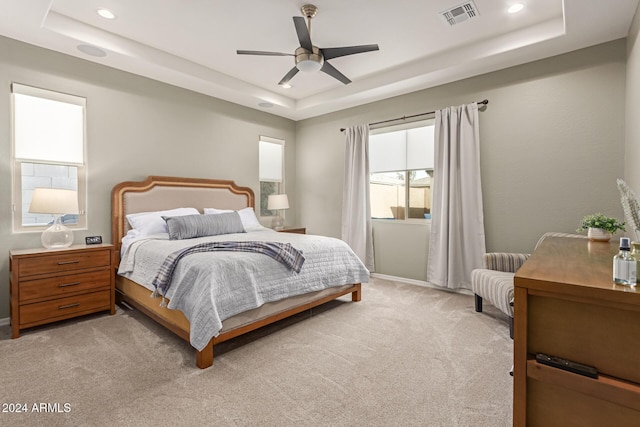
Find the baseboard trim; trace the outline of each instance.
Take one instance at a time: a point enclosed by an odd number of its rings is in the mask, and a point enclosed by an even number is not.
[[[428,282],[414,279],[400,277],[388,275],[377,273],[371,273],[370,276],[375,278],[409,284],[419,286],[440,290],[445,291],[464,294],[469,295],[473,295],[473,292],[467,289],[449,289],[440,287]]]
[[[6,326],[10,324],[10,318],[4,318],[0,319],[0,326]]]

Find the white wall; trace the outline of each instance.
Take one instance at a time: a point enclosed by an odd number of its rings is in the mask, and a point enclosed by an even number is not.
[[[75,242],[84,242],[85,235],[102,235],[105,242],[110,242],[110,193],[113,186],[120,181],[142,179],[149,175],[159,175],[231,179],[258,192],[258,140],[260,135],[284,139],[286,143],[286,184],[292,206],[287,213],[287,223],[294,225],[296,221],[295,123],[292,121],[78,59],[0,37],[0,109],[0,255],[0,315],[0,319],[9,317],[9,250],[41,246],[39,233],[11,234],[11,190],[10,83],[17,82],[87,97],[88,179],[88,231],[74,233]]]
[[[309,232],[339,237],[344,159],[344,137],[339,129],[353,124],[366,123],[425,112],[452,105],[459,105],[488,98],[490,103],[480,115],[481,156],[487,250],[529,252],[545,231],[574,232],[585,214],[599,212],[623,218],[615,179],[623,176],[624,155],[625,41],[619,40],[575,52],[487,74],[481,76],[303,121],[297,123],[297,151],[299,219]],[[379,250],[376,254],[377,272],[426,281],[426,262],[429,248],[424,241],[429,229],[423,225],[375,223],[374,228],[374,243]]]

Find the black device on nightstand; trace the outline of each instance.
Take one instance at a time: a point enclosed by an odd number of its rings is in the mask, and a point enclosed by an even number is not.
[[[87,236],[89,237],[85,237],[85,241],[86,245],[102,244],[102,237],[100,236]]]

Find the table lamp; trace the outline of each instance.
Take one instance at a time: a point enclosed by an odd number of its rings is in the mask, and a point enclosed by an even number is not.
[[[286,194],[278,194],[274,195],[268,195],[268,204],[267,209],[277,211],[272,221],[272,228],[276,230],[283,229],[283,220],[279,213],[280,210],[287,209],[289,208],[288,198]]]
[[[79,214],[77,191],[60,189],[42,188],[35,188],[29,210],[30,213],[54,214],[54,220],[53,225],[43,232],[41,237],[41,241],[44,247],[49,249],[64,248],[69,247],[73,242],[73,231],[62,224],[61,219],[64,214]]]

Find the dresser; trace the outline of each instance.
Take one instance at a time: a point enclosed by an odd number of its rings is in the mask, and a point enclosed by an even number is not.
[[[605,243],[573,238],[547,237],[514,276],[514,426],[640,426],[640,288],[632,288],[614,284],[612,278],[612,258],[618,251],[617,242]],[[538,363],[535,358],[536,353],[543,353],[594,367],[599,371],[599,377],[595,379]]]
[[[73,245],[68,248],[51,250],[41,249],[14,250],[10,251],[10,285],[12,338],[18,338],[21,330],[32,327],[87,314],[108,310],[111,314],[115,314],[115,274],[116,260],[115,247],[109,243],[98,245]]]

